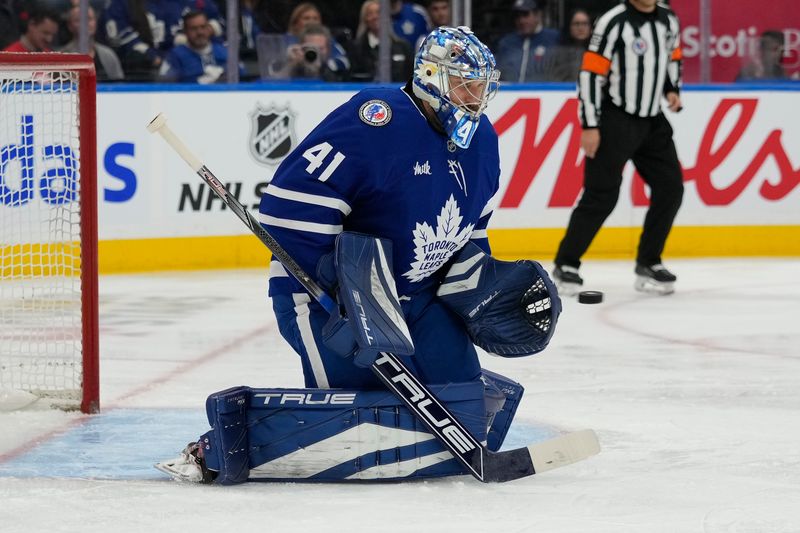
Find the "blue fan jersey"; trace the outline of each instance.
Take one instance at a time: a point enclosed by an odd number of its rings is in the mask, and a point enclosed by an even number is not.
[[[224,72],[227,66],[227,48],[218,43],[210,42],[204,50],[198,52],[186,45],[178,45],[171,49],[167,54],[159,70],[159,78],[163,81],[170,81],[186,83],[196,83],[205,84],[217,82]]]
[[[404,2],[399,12],[391,16],[392,20],[393,30],[397,36],[407,41],[411,47],[412,52],[416,52],[420,44],[431,30],[431,23],[426,9],[412,2]]]
[[[259,222],[313,278],[319,258],[333,250],[336,236],[343,231],[355,231],[389,239],[393,244],[393,268],[399,296],[411,297],[424,291],[435,291],[444,275],[442,268],[458,249],[471,239],[489,253],[486,229],[492,210],[492,199],[498,191],[500,174],[497,135],[485,115],[468,149],[458,149],[428,123],[410,89],[370,88],[360,92],[325,118],[280,165],[261,199]],[[301,293],[304,289],[273,260],[270,279],[270,295]]]
[[[217,36],[222,34],[222,24],[218,7],[213,0],[145,0],[143,3],[153,40],[153,47],[144,42],[136,29],[128,0],[110,0],[103,14],[101,28],[105,30],[105,38],[112,47],[120,49],[123,54],[134,51],[153,59],[157,56],[163,56],[173,47],[175,37],[182,27],[182,18],[188,11],[200,11],[206,14]]]

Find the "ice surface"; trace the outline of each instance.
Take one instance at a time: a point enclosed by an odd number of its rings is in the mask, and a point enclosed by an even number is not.
[[[542,355],[520,359],[484,358],[484,366],[520,381],[527,389],[507,444],[522,445],[565,431],[593,427],[600,437],[602,452],[587,461],[503,485],[483,485],[468,477],[423,482],[379,484],[249,484],[233,487],[181,485],[167,480],[150,463],[173,456],[191,439],[206,429],[202,407],[208,393],[235,385],[301,387],[299,362],[279,337],[266,296],[265,272],[254,270],[102,277],[101,282],[101,415],[91,417],[36,408],[0,414],[0,532],[167,532],[206,528],[222,531],[419,532],[423,531],[584,532],[710,532],[797,533],[800,526],[800,260],[737,259],[669,261],[668,266],[679,275],[676,295],[657,297],[634,293],[632,265],[627,262],[588,262],[582,269],[587,288],[605,291],[604,304],[587,306],[568,299],[552,344]]]

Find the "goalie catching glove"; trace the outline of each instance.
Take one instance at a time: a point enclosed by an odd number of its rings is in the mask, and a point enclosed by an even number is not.
[[[554,284],[540,264],[534,261],[526,260],[511,262],[497,260],[486,253],[474,243],[469,242],[459,251],[437,293],[444,303],[464,320],[468,332],[474,344],[490,353],[506,357],[514,357],[534,354],[544,350],[552,336],[562,307]]]
[[[399,303],[391,267],[391,241],[367,235],[344,231],[337,237],[334,254],[321,257],[317,267],[318,277],[329,289],[334,286],[339,309],[333,313],[323,329],[323,343],[333,351],[343,356],[353,356],[356,366],[370,367],[379,354],[385,351],[400,355],[411,355],[414,351],[414,346]]]

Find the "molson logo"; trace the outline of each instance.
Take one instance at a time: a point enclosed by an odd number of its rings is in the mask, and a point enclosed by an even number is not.
[[[770,158],[777,170],[777,175],[763,180],[758,189],[760,196],[766,200],[776,201],[785,197],[800,184],[800,168],[793,167],[783,143],[781,129],[773,129],[758,143],[740,142],[754,117],[759,102],[757,98],[722,98],[710,117],[697,148],[696,166],[683,168],[685,182],[694,181],[698,196],[705,205],[713,206],[730,205],[754,179],[759,171]],[[501,136],[520,121],[524,121],[523,139],[515,168],[500,203],[502,208],[515,208],[519,206],[545,160],[564,131],[570,128],[570,138],[547,207],[572,207],[580,194],[583,176],[583,158],[579,157],[581,128],[577,116],[578,101],[574,99],[567,100],[556,115],[543,133],[539,133],[541,105],[540,99],[520,99],[502,116],[494,122],[496,133]],[[733,152],[751,151],[754,147],[754,153],[737,177],[726,186],[716,186],[712,180],[713,172],[720,167]],[[647,206],[648,202],[643,181],[637,174],[633,184],[632,197],[634,206]],[[722,138],[721,127],[724,121],[726,137]]]

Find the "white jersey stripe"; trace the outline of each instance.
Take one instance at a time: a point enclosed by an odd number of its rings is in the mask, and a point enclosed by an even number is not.
[[[277,260],[270,261],[269,274],[270,279],[274,278],[283,277],[290,277],[284,266]]]
[[[643,78],[642,93],[640,96],[640,105],[639,116],[649,116],[649,111],[652,103],[653,91],[653,84],[658,75],[654,71],[656,67],[656,59],[654,53],[647,53],[642,56],[643,60],[643,72],[639,75]],[[649,50],[653,50],[656,46],[655,41],[656,37],[652,31],[652,25],[646,24],[641,29],[641,36]]]
[[[336,235],[343,231],[343,225],[333,225],[279,218],[259,213],[257,218],[260,223],[266,225],[321,234]]]
[[[631,53],[627,53],[623,55],[622,67],[626,73],[625,80],[625,102],[618,103],[624,106],[625,111],[631,114],[636,114],[638,77],[636,74],[638,71],[638,55]],[[623,29],[620,36],[625,44],[626,49],[632,47],[635,37],[633,29],[630,25],[626,24]]]
[[[309,294],[299,293],[294,293],[293,298],[295,305],[296,318],[302,341],[306,350],[307,354],[312,370],[318,388],[330,388],[329,382],[324,367],[317,345],[310,322],[310,312],[308,306],[310,299]]]
[[[279,187],[271,183],[266,190],[266,194],[279,198],[298,202],[326,207],[339,210],[345,215],[349,215],[352,209],[347,203],[339,199],[323,196],[293,191]]]
[[[659,68],[655,81],[656,87],[663,88],[670,63],[673,63],[668,59],[665,61],[660,61]],[[656,93],[649,110],[642,110],[645,112],[644,116],[652,116],[658,114],[661,109],[661,103],[663,94],[663,90],[656,92]],[[667,28],[657,25],[657,29],[659,42],[665,42]],[[671,57],[671,50],[667,50],[667,51]],[[665,57],[663,53],[661,57]]]

